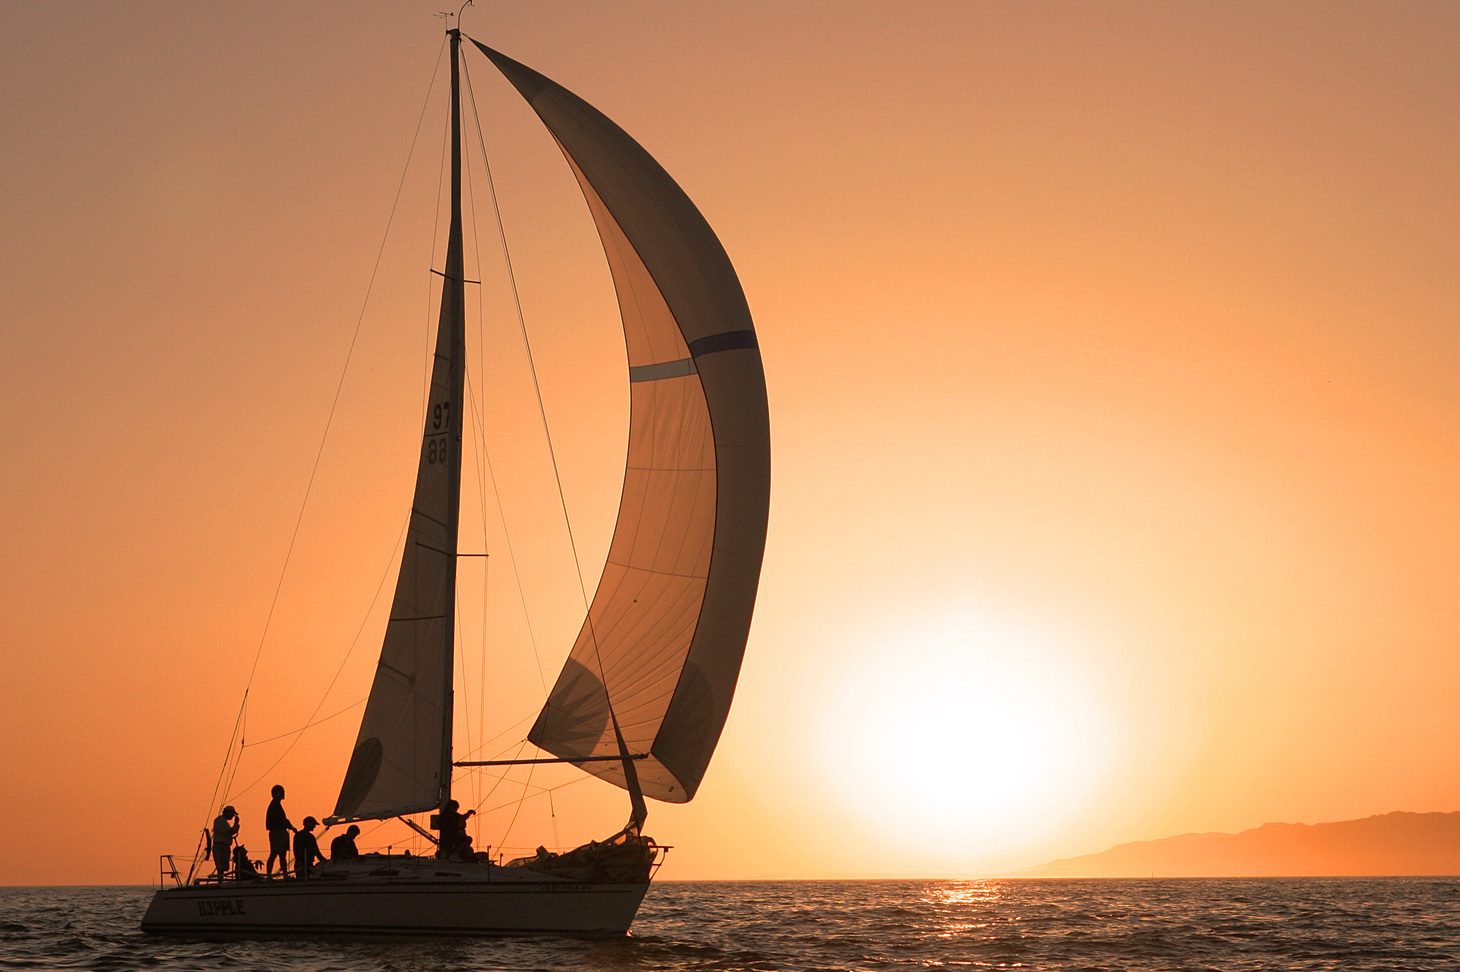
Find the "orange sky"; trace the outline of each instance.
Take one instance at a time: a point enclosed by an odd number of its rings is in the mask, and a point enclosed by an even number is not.
[[[651,810],[649,832],[675,846],[665,878],[981,874],[1172,833],[1460,807],[1460,598],[1460,395],[1460,230],[1460,9],[1444,4],[549,3],[469,10],[465,30],[580,92],[642,141],[694,198],[726,244],[756,317],[770,392],[774,457],[771,529],[751,645],[727,731],[697,800]],[[0,4],[0,319],[4,693],[0,711],[0,883],[139,883],[153,879],[157,853],[190,849],[224,755],[440,44],[437,4]],[[369,609],[409,504],[425,347],[438,114],[429,115],[254,679],[238,798],[246,841],[259,845],[268,783],[286,783],[294,817],[330,810],[355,733],[358,708],[311,730],[275,769],[283,744],[260,741],[356,703],[368,687],[384,614]],[[572,177],[524,105],[474,54],[470,66],[589,583],[602,562],[620,482],[626,403],[610,281]],[[560,519],[499,271],[483,265],[484,389],[494,469],[516,557],[507,557],[496,505],[470,489],[463,547],[489,539],[490,685],[481,689],[481,607],[462,607],[469,640],[457,748],[513,752],[582,618]],[[530,782],[565,788],[515,806],[525,780],[458,786],[485,809],[479,843],[516,849],[606,836],[628,813],[622,792],[553,768]],[[488,208],[480,208],[483,261],[495,253]]]

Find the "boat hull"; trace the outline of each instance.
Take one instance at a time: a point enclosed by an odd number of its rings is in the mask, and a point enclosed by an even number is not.
[[[144,932],[208,938],[299,936],[394,937],[403,936],[490,936],[524,934],[549,934],[608,937],[625,935],[648,888],[648,883],[601,884],[537,878],[516,869],[484,865],[457,873],[422,875],[374,875],[364,872],[307,880],[224,881],[161,889],[154,896],[140,925]]]

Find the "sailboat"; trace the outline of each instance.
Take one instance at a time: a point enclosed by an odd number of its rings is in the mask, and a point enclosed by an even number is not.
[[[442,279],[440,314],[411,515],[379,662],[330,824],[400,818],[430,837],[409,815],[439,812],[451,797],[453,770],[485,763],[453,759],[453,669],[465,386],[461,56],[474,49],[495,66],[528,103],[559,146],[588,203],[615,284],[626,347],[630,410],[627,459],[620,506],[603,574],[566,662],[527,738],[549,756],[516,762],[563,762],[626,790],[629,821],[609,837],[571,850],[509,861],[385,853],[321,865],[306,879],[183,878],[176,872],[154,896],[140,926],[147,932],[211,936],[318,934],[371,935],[626,934],[663,855],[645,831],[648,798],[679,804],[694,798],[726,722],[747,639],[762,563],[769,502],[769,423],[761,356],[744,293],[721,244],[687,195],[639,144],[591,105],[545,76],[456,30],[449,30],[451,86],[451,216]]]

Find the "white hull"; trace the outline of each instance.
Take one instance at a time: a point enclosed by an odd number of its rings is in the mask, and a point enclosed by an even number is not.
[[[141,923],[144,932],[206,937],[256,937],[302,935],[380,936],[483,936],[520,934],[625,935],[647,890],[648,883],[618,884],[580,883],[487,864],[450,864],[427,858],[367,858],[358,863],[322,866],[311,880],[249,880],[166,888],[156,893]]]

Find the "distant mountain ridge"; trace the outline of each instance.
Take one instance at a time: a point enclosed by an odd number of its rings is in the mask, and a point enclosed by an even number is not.
[[[1201,833],[1118,845],[1099,853],[1057,860],[1016,872],[1017,877],[1215,877],[1460,875],[1460,812],[1419,813],[1399,811],[1362,819],[1316,824],[1269,823],[1240,833]]]

